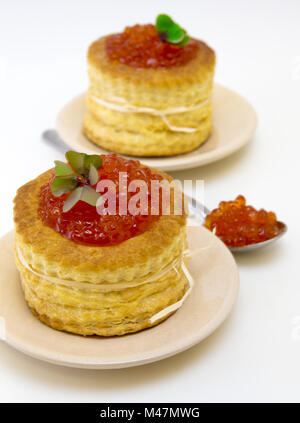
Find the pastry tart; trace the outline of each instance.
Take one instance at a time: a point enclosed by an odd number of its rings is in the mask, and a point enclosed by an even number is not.
[[[159,32],[159,25],[149,25],[126,27],[123,33],[110,35],[102,37],[90,45],[87,56],[90,84],[86,100],[86,111],[83,122],[83,131],[87,138],[96,144],[108,150],[127,155],[142,156],[168,156],[186,153],[200,146],[210,135],[212,128],[212,94],[215,59],[215,52],[202,41],[187,37],[179,43],[165,41],[168,31]],[[170,25],[178,26],[170,19]]]
[[[18,189],[14,202],[15,244],[16,260],[26,301],[34,314],[44,323],[53,328],[83,335],[113,336],[134,332],[156,325],[174,312],[185,298],[189,289],[189,275],[184,263],[183,254],[186,247],[186,215],[183,207],[182,214],[176,214],[174,207],[174,190],[170,190],[170,214],[163,214],[160,205],[155,213],[144,214],[140,211],[134,214],[120,214],[121,192],[119,176],[126,172],[128,187],[132,181],[143,180],[149,187],[150,181],[171,182],[172,178],[164,173],[141,165],[138,161],[127,160],[112,154],[97,156],[88,156],[80,153],[68,152],[68,164],[56,161],[56,168],[47,171]],[[111,213],[113,208],[106,215],[103,210],[109,199],[103,200],[105,194],[98,193],[99,182],[105,180],[116,182],[116,214]],[[127,207],[135,194],[128,190]],[[151,191],[146,193],[150,205]],[[98,203],[103,207],[99,215]]]

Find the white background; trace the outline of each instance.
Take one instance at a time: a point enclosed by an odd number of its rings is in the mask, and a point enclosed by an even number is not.
[[[168,13],[193,35],[208,42],[217,52],[216,81],[244,95],[256,108],[260,124],[251,143],[241,151],[220,162],[192,170],[173,173],[175,177],[205,179],[206,204],[213,208],[221,199],[231,199],[241,193],[255,206],[274,210],[280,219],[288,223],[289,231],[286,237],[270,248],[237,258],[241,279],[241,288],[238,302],[231,316],[219,330],[198,346],[175,357],[143,367],[110,371],[89,371],[58,367],[29,358],[0,342],[0,401],[76,401],[139,401],[299,401],[300,375],[300,323],[299,232],[300,102],[300,1],[285,1],[199,0],[145,1],[138,0],[32,1],[0,0],[0,72],[1,202],[0,236],[12,228],[12,200],[18,187],[51,166],[54,159],[62,159],[62,154],[43,144],[40,135],[43,130],[54,125],[56,114],[64,103],[87,88],[85,56],[89,43],[101,35],[121,30],[128,24],[153,22],[158,13]]]

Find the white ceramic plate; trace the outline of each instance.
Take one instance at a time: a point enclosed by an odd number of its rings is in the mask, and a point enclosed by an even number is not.
[[[181,352],[195,345],[213,332],[224,320],[230,312],[236,300],[239,287],[239,277],[237,267],[232,255],[222,242],[210,232],[202,227],[193,227],[188,230],[188,241],[191,249],[205,247],[189,263],[189,269],[195,281],[195,285],[191,295],[177,312],[159,325],[134,334],[117,337],[106,338],[98,337],[83,337],[54,330],[43,324],[31,313],[24,299],[19,280],[19,275],[14,262],[13,245],[13,231],[0,238],[0,266],[1,270],[0,279],[0,338],[22,352],[36,358],[53,363],[72,367],[100,369],[122,368],[141,365],[163,359]]]
[[[172,157],[148,158],[137,158],[145,164],[163,170],[178,170],[196,167],[216,161],[225,157],[231,154],[246,144],[250,139],[256,127],[257,119],[255,111],[251,105],[242,97],[234,92],[216,83],[214,87],[213,104],[213,130],[211,135],[207,141],[197,149],[189,153]],[[90,142],[82,133],[82,122],[85,109],[84,98],[86,94],[81,94],[73,99],[62,108],[57,117],[56,128],[60,136],[67,145],[72,149],[89,153],[99,154],[107,152],[107,151]]]

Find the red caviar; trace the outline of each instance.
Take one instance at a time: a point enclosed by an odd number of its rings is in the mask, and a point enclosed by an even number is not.
[[[258,210],[249,205],[246,205],[246,200],[244,196],[240,195],[233,201],[223,201],[219,203],[219,208],[213,210],[206,218],[204,226],[212,231],[215,230],[215,234],[227,245],[231,247],[243,246],[268,240],[276,236],[281,232],[282,226],[277,220],[275,213],[265,211],[264,209]]]
[[[126,27],[122,33],[114,34],[107,37],[106,42],[106,49],[108,57],[121,63],[137,68],[153,68],[151,69],[167,68],[184,65],[196,56],[199,46],[197,40],[190,40],[185,46],[177,46],[160,40],[155,26],[151,24],[146,25],[137,25],[130,27]]]
[[[141,165],[139,161],[133,160],[127,160],[114,154],[102,155],[103,163],[98,172],[99,176],[99,181],[106,179],[110,180],[116,184],[116,210],[117,214],[111,215],[102,215],[98,214],[96,207],[80,201],[69,211],[64,213],[62,210],[64,201],[68,195],[63,195],[59,197],[54,197],[51,191],[51,186],[52,178],[48,183],[41,187],[39,207],[38,213],[43,222],[54,229],[66,238],[79,243],[91,245],[113,245],[118,244],[130,238],[140,234],[149,229],[150,225],[159,219],[160,212],[156,215],[151,215],[151,193],[150,186],[151,180],[156,180],[160,181],[163,179],[161,175],[152,173],[150,169]],[[128,184],[134,180],[142,180],[146,182],[148,187],[148,214],[141,214],[133,215],[129,213],[122,215],[118,215],[119,205],[119,172],[127,172],[127,178]],[[136,192],[131,193],[127,191],[127,206],[130,199]]]

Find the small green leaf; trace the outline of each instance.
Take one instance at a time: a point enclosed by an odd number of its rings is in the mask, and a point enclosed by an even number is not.
[[[170,27],[174,24],[174,22],[168,15],[164,14],[161,14],[157,16],[156,21],[156,27],[158,32],[164,32],[168,31]]]
[[[94,185],[97,184],[99,178],[98,171],[94,165],[92,163],[90,166],[89,175],[89,179],[90,185]]]
[[[88,177],[90,168],[92,164],[96,169],[99,169],[102,165],[102,160],[101,156],[97,155],[88,155],[84,153],[80,153],[73,151],[68,151],[66,154],[66,158],[68,162],[73,170],[84,178],[84,179]],[[84,183],[87,180],[83,180]]]
[[[59,176],[74,175],[74,173],[72,169],[65,163],[57,160],[58,161],[54,161],[55,165],[55,176]]]
[[[89,155],[85,154],[84,163],[84,165],[86,169],[90,169],[91,164],[92,165],[98,170],[102,165],[102,160],[101,156],[97,155]]]
[[[185,32],[185,35],[183,39],[180,43],[176,44],[179,46],[183,46],[188,43],[188,42],[190,38]]]
[[[90,185],[96,185],[99,179],[98,170],[102,165],[102,157],[98,155],[88,155],[84,153],[79,153],[75,151],[68,151],[65,156],[69,164],[59,161],[55,161],[55,177],[51,185],[52,194],[57,197],[61,196],[63,194],[71,193],[64,203],[63,212],[69,211],[77,202],[81,200],[91,205],[95,206],[100,196]]]
[[[96,206],[97,202],[100,198],[100,194],[94,190],[94,189],[87,185],[85,185],[75,189],[65,201],[63,207],[63,212],[67,212],[71,210],[78,202],[79,201],[83,201],[87,203],[92,206]]]
[[[85,187],[79,187],[75,189],[65,201],[63,207],[63,212],[67,212],[72,209],[75,205],[81,198],[83,192],[83,188]]]
[[[189,41],[189,37],[184,29],[182,28],[176,23],[167,15],[162,14],[157,16],[156,23],[156,27],[160,40],[172,44],[179,46],[183,46]]]
[[[184,39],[185,33],[185,32],[179,25],[175,24],[171,26],[168,31],[168,36],[167,41],[173,43],[179,43]]]
[[[93,206],[96,206],[98,200],[100,196],[101,195],[97,192],[91,187],[87,185],[86,184],[83,188],[82,194],[80,199],[85,202]]]
[[[55,197],[58,197],[62,195],[70,192],[78,185],[78,181],[72,176],[57,176],[59,177],[55,177],[51,185],[51,189],[52,193]]]
[[[65,155],[66,158],[68,162],[74,171],[80,174],[84,174],[85,168],[84,163],[85,155],[84,153],[80,153],[73,151],[68,151]]]

